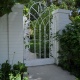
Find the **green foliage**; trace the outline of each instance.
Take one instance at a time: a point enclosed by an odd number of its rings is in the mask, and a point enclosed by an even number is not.
[[[66,3],[64,2],[62,2],[59,6],[59,8],[64,9],[68,9],[68,7]]]
[[[26,77],[25,76],[23,80],[30,80]]]
[[[15,3],[25,4],[25,5],[30,1],[28,0],[14,0]]]
[[[9,77],[10,80],[21,80],[21,75],[19,73],[15,76],[11,73]]]
[[[24,5],[23,14],[27,16],[27,15],[29,11],[29,9],[25,6]]]
[[[25,66],[26,65],[18,61],[18,64],[14,64],[13,66],[13,70],[16,70],[20,72],[21,73],[26,72],[27,71],[27,67]]]
[[[0,17],[4,15],[6,13],[12,12],[11,11],[11,9],[14,4],[15,4],[13,0],[0,0]]]
[[[17,73],[19,74],[15,74],[17,75],[15,76],[11,73],[9,77],[10,80],[21,80],[21,78],[21,74]],[[26,77],[24,77],[22,80],[30,80]]]
[[[66,26],[66,28],[64,29],[60,32],[61,31],[57,32],[56,38],[59,42],[60,46],[58,47],[60,47],[58,52],[59,54],[59,64],[62,68],[63,66],[63,69],[66,69],[72,73],[79,78],[80,78],[80,16],[76,16],[74,19],[74,21]]]
[[[80,24],[80,15],[77,14],[77,17],[76,15],[74,16],[70,16],[70,20],[74,23],[76,24]],[[76,14],[76,13],[75,12],[75,14]]]
[[[80,80],[78,77],[76,80]]]
[[[11,9],[15,4],[16,3],[26,4],[30,1],[28,0],[0,0],[0,17],[4,15],[5,14],[7,14],[11,12],[12,10]]]
[[[12,72],[15,77],[18,73],[21,74],[21,80],[23,79],[23,73],[26,72],[27,72],[27,67],[25,66],[26,65],[18,61],[18,64],[14,64],[13,67],[13,68]]]
[[[0,75],[1,73],[0,78],[2,80],[9,80],[9,74],[11,70],[11,66],[8,62],[7,60],[6,62],[1,65]]]
[[[56,6],[52,4],[52,5],[48,7],[43,6],[46,4],[42,4],[43,8],[44,7],[43,10],[39,10],[39,14],[38,14],[33,10],[35,9],[38,13],[38,9],[36,8],[38,8],[38,4],[37,3],[34,7],[33,5],[34,9],[32,7],[31,11],[31,15],[32,14],[37,18],[35,18],[31,16],[31,21],[30,28],[33,32],[30,36],[31,40],[30,45],[30,51],[33,52],[34,52],[34,35],[36,38],[36,44],[35,42],[36,46],[36,53],[39,53],[39,44],[40,46],[39,37],[40,33],[41,35],[41,56],[43,59],[44,55],[44,36],[45,34],[45,39],[47,40],[46,43],[46,47],[47,45],[46,50],[47,54],[46,54],[48,58],[49,56],[49,41],[48,43],[49,39],[49,30],[51,22],[52,15],[52,11],[53,11],[58,8]],[[44,28],[46,28],[45,33],[44,32]],[[34,30],[35,27],[36,30]],[[39,56],[39,55],[40,54],[36,55]],[[41,27],[41,32],[40,30]],[[34,34],[35,31],[35,36]]]
[[[60,8],[63,9],[73,10],[79,8],[80,6],[80,0],[61,0],[63,1],[59,3],[58,0],[53,3],[54,4]]]
[[[75,3],[76,5],[75,0],[63,0],[63,1],[67,6],[69,10],[73,10],[75,7]]]
[[[41,41],[41,54],[41,58],[44,58],[44,41],[45,40]],[[38,54],[39,52],[39,45],[40,45],[38,40],[37,39],[35,46],[36,44],[36,53],[38,58],[40,55]],[[47,48],[46,46],[46,57],[49,58],[49,42],[47,40],[46,44]],[[31,40],[30,45],[30,50],[33,54],[34,52],[34,40]]]
[[[76,7],[79,7],[80,9],[80,0],[75,0],[76,2]]]
[[[19,62],[17,63],[19,64],[14,64],[12,67],[14,69],[11,69],[11,66],[8,62],[7,60],[6,62],[1,65],[0,74],[0,80],[29,80],[27,78],[23,79],[23,73],[26,72],[27,72],[27,68],[23,63]]]
[[[15,4],[16,3],[24,4],[26,7],[26,8],[30,8],[31,4],[35,3],[33,2],[37,2],[39,1],[38,0],[6,0],[0,0],[0,17],[4,15],[5,14],[7,14],[11,12],[12,10],[11,9]],[[63,2],[61,3],[59,3],[56,1],[57,2],[56,5],[61,8],[64,9],[70,9],[71,10],[75,8],[76,7],[80,7],[80,0],[63,0]],[[43,3],[47,3],[50,7],[51,3],[55,4],[54,1],[51,2],[47,0],[39,0],[43,2]],[[26,11],[25,9],[24,11]],[[25,14],[26,14],[26,13],[25,12]]]

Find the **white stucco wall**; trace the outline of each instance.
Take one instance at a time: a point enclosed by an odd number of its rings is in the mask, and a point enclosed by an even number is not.
[[[12,8],[13,13],[12,11],[9,15],[9,57],[10,63],[17,63],[18,61],[23,62],[23,5],[18,4],[16,5]]]
[[[10,60],[8,61],[12,64],[13,62],[13,64],[19,62],[17,61],[23,62],[23,5],[18,4],[16,5],[12,8],[12,12],[8,15],[8,20],[7,20],[7,16],[5,14],[4,16],[0,18],[0,63],[2,63],[6,61],[6,60]],[[7,27],[7,22],[8,21],[8,25]],[[8,57],[9,55],[9,59]]]
[[[53,36],[54,36],[56,32],[65,28],[66,24],[68,24],[72,21],[69,20],[69,16],[70,12],[69,10],[59,9],[57,11],[56,9],[53,13],[53,17],[51,26],[53,30],[52,29],[53,33]],[[58,53],[57,53],[59,49],[59,42],[58,42],[53,38],[53,50],[52,48],[53,52],[53,56],[55,60],[55,63],[59,64],[58,63]]]
[[[8,46],[7,33],[7,15],[2,16],[4,17],[0,17],[0,64],[6,61],[7,59],[8,61]]]

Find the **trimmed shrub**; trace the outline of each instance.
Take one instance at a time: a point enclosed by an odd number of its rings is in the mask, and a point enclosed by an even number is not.
[[[60,47],[58,52],[59,54],[59,64],[62,68],[67,70],[71,72],[73,74],[79,78],[80,78],[80,16],[77,16],[75,17],[73,22],[65,26],[67,27],[60,32],[59,30],[56,34],[56,38],[59,42],[59,47]]]

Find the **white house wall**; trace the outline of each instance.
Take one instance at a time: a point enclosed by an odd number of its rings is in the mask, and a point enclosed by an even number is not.
[[[4,15],[4,16],[0,18],[0,64],[6,61],[7,59],[8,61],[8,45],[7,32],[7,15]]]
[[[21,5],[15,5],[12,9],[13,13],[12,11],[9,15],[9,55],[10,63],[17,63],[18,61],[23,62],[23,6]]]
[[[23,5],[18,4],[16,5],[12,8],[12,12],[8,15],[8,20],[7,19],[7,15],[4,15],[4,16],[0,18],[0,64],[6,61],[6,60],[10,60],[8,61],[12,64],[19,62],[17,61],[23,62]],[[8,21],[8,25],[7,24]]]

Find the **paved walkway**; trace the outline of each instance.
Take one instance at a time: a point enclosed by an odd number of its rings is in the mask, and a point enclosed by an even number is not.
[[[46,65],[44,66],[29,67],[28,69],[29,75],[29,80],[75,80],[75,77],[68,72],[61,69],[61,68],[54,65]]]

